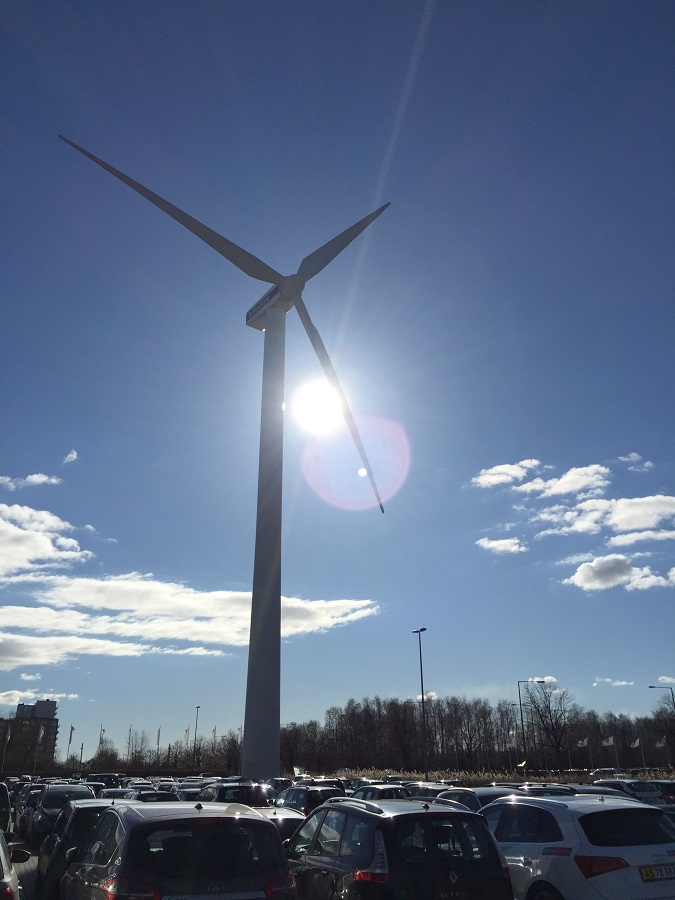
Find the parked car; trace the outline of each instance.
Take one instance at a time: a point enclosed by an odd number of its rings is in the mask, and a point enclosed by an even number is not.
[[[126,897],[221,898],[274,898],[278,900],[296,900],[295,881],[284,854],[280,835],[275,826],[259,812],[239,804],[208,804],[199,809],[190,804],[133,804],[120,801],[103,812],[90,829],[79,849],[67,852],[68,867],[61,881],[61,900],[99,900],[122,895]]]
[[[280,834],[282,840],[290,838],[297,830],[306,818],[303,813],[289,806],[281,807],[270,806],[261,808],[255,807],[257,811],[273,822]]]
[[[431,806],[420,800],[388,800],[377,803],[349,798],[319,806],[284,847],[297,881],[299,900],[321,900],[338,896],[343,900],[406,900],[413,897],[422,900],[448,900],[455,897],[470,900],[513,900],[509,873],[504,857],[481,816],[470,811]]]
[[[72,800],[91,799],[94,795],[89,785],[84,783],[76,784],[53,783],[45,785],[36,805],[35,810],[27,827],[25,837],[27,845],[32,852],[36,852],[44,839],[51,830],[64,804]]]
[[[169,791],[153,790],[133,790],[126,793],[125,799],[136,800],[143,802],[176,802],[177,798],[175,793]]]
[[[299,810],[306,816],[316,808],[330,798],[346,796],[339,788],[297,784],[284,791],[272,802],[275,807],[291,807]]]
[[[129,793],[128,788],[118,787],[116,788],[106,788],[102,790],[98,796],[98,798],[107,800],[124,798]]]
[[[628,796],[646,803],[654,804],[658,803],[661,797],[661,791],[650,782],[642,780],[626,778],[627,779],[600,779],[593,782],[593,784],[616,789],[621,791]]]
[[[437,796],[441,793],[448,790],[448,785],[441,782],[433,782],[422,781],[418,782],[406,782],[404,786],[408,791],[410,797],[432,797]]]
[[[351,797],[355,799],[370,800],[378,801],[384,799],[406,799],[411,795],[409,790],[401,784],[375,784],[367,786],[363,786],[353,791]]]
[[[0,831],[8,831],[11,819],[11,802],[9,790],[7,786],[4,782],[0,782]]]
[[[569,797],[527,797],[513,796],[496,800],[482,811],[509,863],[515,900],[653,900],[675,896],[673,889],[675,874],[675,827],[661,809],[618,798],[576,795]]]
[[[675,803],[675,781],[669,780],[651,779],[650,783],[656,787],[661,793],[661,801],[666,804],[670,804]]]
[[[436,796],[440,799],[446,799],[461,803],[472,811],[480,811],[482,807],[501,797],[514,794],[522,793],[519,789],[515,789],[510,787],[494,787],[482,786],[474,788],[450,788],[441,792]]]
[[[209,802],[230,803],[234,802],[259,807],[267,806],[277,797],[277,793],[271,786],[260,784],[247,780],[225,782],[212,782],[202,787],[195,799],[200,803]]]
[[[30,852],[13,844],[8,844],[4,833],[0,830],[0,897],[4,900],[22,900],[22,890],[14,864],[25,863],[30,859]]]
[[[59,900],[59,885],[66,868],[66,854],[69,849],[79,847],[91,825],[105,809],[109,808],[113,800],[93,799],[70,800],[62,807],[51,831],[41,844],[38,855],[35,888],[35,897],[41,900]]]
[[[14,808],[14,832],[18,837],[23,838],[25,834],[42,790],[42,787],[32,783],[27,783],[20,792],[16,800]]]

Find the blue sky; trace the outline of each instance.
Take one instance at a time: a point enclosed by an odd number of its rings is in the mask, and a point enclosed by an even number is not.
[[[350,399],[386,503],[381,516],[344,429],[322,438],[300,427],[289,408],[298,389],[322,374],[294,310],[287,317],[283,571],[282,722],[306,721],[351,698],[417,696],[419,675],[415,629],[424,626],[425,687],[436,694],[516,700],[518,679],[552,676],[589,709],[647,715],[663,695],[648,684],[675,685],[672,643],[675,588],[675,500],[673,336],[673,5],[665,2],[554,3],[67,2],[5,3],[0,41],[2,83],[0,168],[3,307],[0,472],[0,715],[40,697],[58,698],[64,750],[70,723],[86,757],[94,752],[101,726],[123,752],[129,727],[179,741],[200,707],[199,732],[221,734],[243,724],[255,515],[263,339],[244,316],[265,290],[146,201],[56,138],[64,134],[286,274],[295,271],[302,257],[386,201],[393,205],[306,288],[304,298]]]

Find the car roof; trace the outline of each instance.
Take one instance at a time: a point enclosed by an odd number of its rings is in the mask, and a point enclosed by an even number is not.
[[[447,801],[443,804],[434,804],[430,798],[385,799],[369,800],[354,799],[350,797],[336,798],[330,801],[331,808],[344,805],[387,818],[409,815],[429,814],[444,815],[458,813],[464,815],[481,816],[459,804],[450,805],[453,801]]]
[[[158,820],[172,820],[184,818],[222,818],[227,817],[266,820],[265,816],[253,808],[240,803],[222,803],[210,802],[204,805],[190,801],[174,801],[157,804],[123,799],[115,804],[111,804],[110,808],[115,809],[125,818],[141,821]]]
[[[637,804],[633,799],[603,795],[574,794],[576,795],[538,796],[530,796],[514,795],[496,799],[489,807],[484,807],[483,812],[490,807],[509,804],[514,805],[528,804],[550,809],[565,807],[580,815],[589,812],[594,812],[603,809],[629,809],[633,810],[637,808],[658,813],[662,807],[645,804]]]

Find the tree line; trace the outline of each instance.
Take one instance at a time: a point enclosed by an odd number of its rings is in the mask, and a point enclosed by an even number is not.
[[[530,682],[522,689],[522,704],[501,700],[493,707],[487,700],[453,696],[442,698],[426,696],[424,702],[374,696],[327,709],[323,724],[316,720],[281,726],[281,769],[291,775],[296,768],[312,772],[362,771],[449,772],[584,770],[601,767],[670,769],[675,747],[675,711],[669,698],[663,698],[650,716],[635,717],[609,712],[602,714],[578,706],[570,692],[554,683]],[[119,752],[109,740],[102,738],[96,753],[86,764],[88,771],[211,771],[228,775],[240,772],[241,733],[232,731],[218,738],[178,739],[164,747],[154,746],[146,732],[130,730],[126,748]],[[80,761],[74,756],[65,761],[66,767],[77,770]]]

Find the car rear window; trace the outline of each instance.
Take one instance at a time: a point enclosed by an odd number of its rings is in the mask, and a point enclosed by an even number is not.
[[[48,809],[60,809],[66,803],[71,800],[93,799],[93,792],[87,788],[70,788],[70,789],[47,791],[43,798],[42,805]]]
[[[130,867],[134,875],[160,881],[176,879],[192,881],[247,876],[273,872],[284,867],[285,863],[280,837],[272,823],[243,820],[211,820],[205,819],[194,823],[181,821],[148,829],[139,829],[133,834],[129,850]]]
[[[595,846],[610,847],[663,844],[675,842],[675,826],[662,811],[654,809],[635,809],[607,810],[588,814],[580,817],[579,822],[590,843]]]
[[[462,858],[467,861],[492,860],[497,859],[497,851],[485,823],[478,817],[455,814],[446,816],[425,814],[419,817],[405,816],[395,820],[394,827],[397,857],[405,864],[418,860]]]
[[[659,789],[651,784],[647,783],[643,781],[630,781],[632,782],[627,782],[627,786],[633,791],[638,792],[651,792],[656,791]]]

